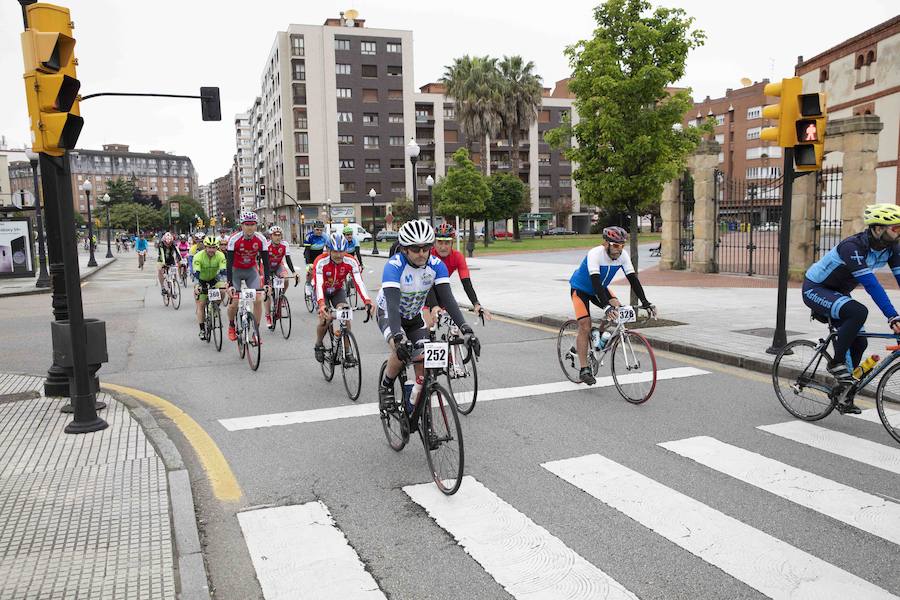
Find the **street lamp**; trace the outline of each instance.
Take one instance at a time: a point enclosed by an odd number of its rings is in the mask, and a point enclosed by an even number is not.
[[[375,217],[375,205],[376,191],[372,187],[368,194],[372,203],[372,228],[373,244],[372,255],[380,255],[377,247]]]
[[[38,165],[39,155],[30,150],[26,150],[26,155],[30,163],[33,177],[35,210],[35,216],[38,240],[39,260],[39,274],[36,283],[36,287],[41,288],[49,287],[50,283],[50,277],[47,268],[47,261],[42,210],[41,195],[38,178]]]
[[[434,216],[433,193],[433,187],[435,182],[432,176],[429,174],[426,180],[426,184],[428,188],[429,196],[429,221],[433,228],[434,226]]]
[[[107,236],[106,234],[107,241],[107,251],[106,258],[114,258],[111,252],[110,231],[110,197],[108,193],[105,193],[101,200],[106,207],[107,225]]]
[[[331,235],[332,217],[332,209],[331,211],[332,200],[329,198],[326,199],[327,208],[328,226],[328,231]]]
[[[416,171],[416,165],[420,152],[420,148],[414,137],[411,137],[409,142],[405,148],[406,156],[409,158],[412,165],[412,178],[413,200],[413,206],[417,216],[418,216],[417,182]]]
[[[89,253],[89,260],[87,264],[88,267],[98,267],[94,254],[93,233],[93,225],[91,213],[91,201],[90,197],[92,189],[92,184],[90,179],[86,179],[82,185],[82,189],[85,193],[87,200],[87,210]]]

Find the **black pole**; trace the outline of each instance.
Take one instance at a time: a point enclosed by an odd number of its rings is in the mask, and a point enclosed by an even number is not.
[[[41,194],[38,176],[38,161],[36,157],[35,159],[30,161],[33,177],[35,204],[35,216],[38,239],[39,261],[39,273],[36,284],[37,288],[45,288],[50,286],[50,277],[47,268],[47,260],[41,198]]]
[[[379,255],[379,251],[377,247],[376,217],[375,198],[373,197],[371,198],[372,206],[372,234],[373,244],[372,255]]]
[[[87,198],[87,209],[88,231],[89,260],[87,264],[88,267],[94,267],[98,266],[94,254],[93,231],[93,223],[91,213],[91,191],[84,190]]]
[[[107,251],[106,258],[110,259],[114,257],[111,252],[110,229],[110,209],[109,202],[107,201],[103,203],[106,205],[107,227],[107,233],[106,237],[107,245]]]
[[[794,178],[793,148],[784,148],[784,177],[782,211],[779,238],[779,269],[776,317],[776,325],[772,344],[765,352],[776,355],[786,344],[786,310],[788,275],[792,192],[792,185]]]

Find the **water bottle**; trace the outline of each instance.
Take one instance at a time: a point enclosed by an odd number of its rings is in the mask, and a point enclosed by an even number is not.
[[[410,397],[410,402],[407,410],[411,413],[418,402],[424,381],[424,376],[419,374],[416,378],[415,383],[412,387]]]
[[[611,333],[604,331],[599,340],[598,350],[602,350],[606,345],[611,337]]]
[[[875,365],[879,362],[880,358],[878,355],[872,355],[865,359],[857,368],[853,370],[853,376],[857,379],[862,379],[867,373],[873,369]]]
[[[412,395],[413,384],[408,382],[403,384],[403,394],[404,406],[408,414],[412,414],[413,406],[410,400]]]
[[[600,350],[603,348],[600,331],[597,329],[591,329],[591,340],[592,346],[598,350]]]

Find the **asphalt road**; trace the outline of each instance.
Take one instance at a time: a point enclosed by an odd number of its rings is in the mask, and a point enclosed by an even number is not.
[[[295,325],[290,339],[265,331],[260,370],[253,374],[227,339],[221,353],[198,340],[191,307],[165,308],[150,272],[139,273],[131,260],[120,260],[84,284],[85,314],[107,321],[110,361],[100,372],[101,379],[156,394],[183,409],[207,431],[227,459],[244,493],[239,503],[216,499],[197,453],[171,424],[161,420],[189,464],[211,582],[217,599],[280,598],[274,590],[265,595],[259,582],[288,581],[325,547],[292,535],[279,547],[274,508],[323,502],[340,532],[386,598],[607,598],[596,586],[608,576],[639,598],[754,598],[811,592],[808,597],[877,597],[881,591],[900,596],[897,544],[900,540],[900,450],[877,423],[833,415],[815,426],[815,438],[828,439],[832,431],[851,437],[848,445],[829,452],[757,428],[794,420],[779,406],[767,377],[665,353],[656,356],[660,373],[682,375],[659,381],[654,397],[642,406],[629,405],[609,386],[501,399],[480,403],[464,422],[467,479],[456,497],[423,507],[409,495],[431,487],[423,451],[415,439],[399,454],[388,448],[376,415],[228,431],[222,419],[350,406],[339,378],[326,383],[312,354],[314,320],[303,308],[301,288],[291,289]],[[563,382],[556,358],[556,335],[551,329],[496,320],[476,329],[484,348],[479,368],[481,391]],[[3,350],[2,371],[43,374],[50,359],[49,295],[0,299]],[[362,351],[363,393],[357,404],[376,402],[376,372],[387,351],[375,324],[357,321],[353,327]],[[749,475],[724,474],[727,465],[752,465],[759,455],[801,471],[778,470],[769,483],[791,498],[778,497]],[[728,463],[712,469],[689,457],[695,436],[713,437],[710,456]],[[592,487],[592,471],[609,468],[612,460],[632,475]],[[269,531],[256,530],[237,514],[273,516]],[[376,289],[383,261],[371,258],[365,279]],[[843,456],[870,444],[879,444],[881,458]],[[832,484],[816,487],[805,474],[814,474],[851,490],[841,497]],[[590,572],[563,591],[552,586],[580,569]],[[250,537],[263,546],[252,560],[247,541]],[[329,585],[327,565],[317,565],[320,580]],[[451,510],[470,501],[468,513]],[[472,496],[484,486],[487,496]]]

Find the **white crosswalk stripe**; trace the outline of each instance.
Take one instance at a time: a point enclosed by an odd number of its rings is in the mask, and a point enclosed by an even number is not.
[[[876,496],[782,463],[706,436],[700,436],[677,441],[661,443],[661,447],[785,499],[892,542],[900,545],[900,505]]]
[[[688,551],[762,593],[774,598],[808,598],[844,600],[848,598],[896,598],[889,592],[820,559],[602,456],[594,454],[586,456],[544,463],[544,467],[556,475]]]

